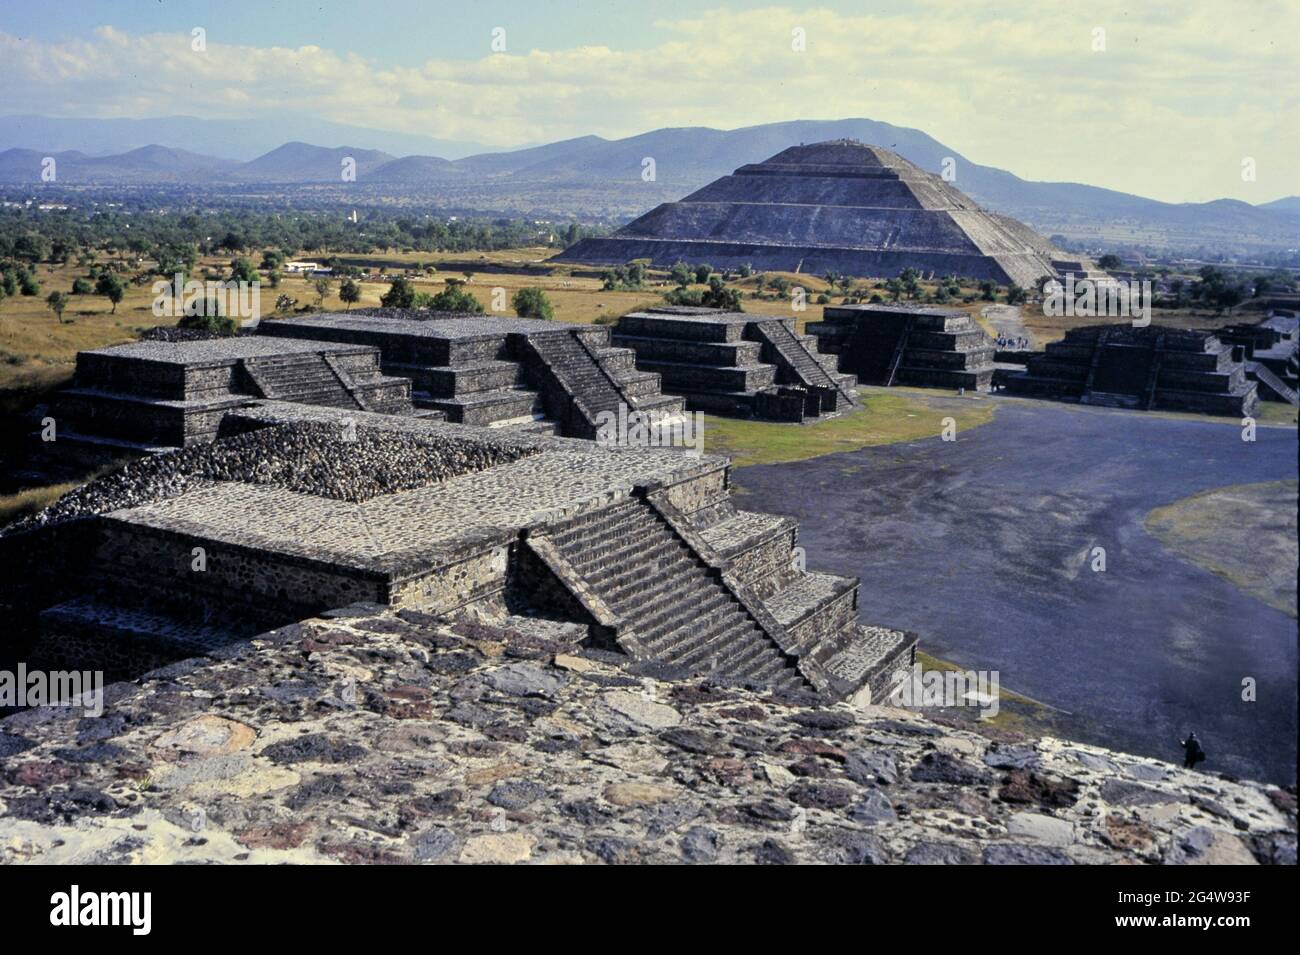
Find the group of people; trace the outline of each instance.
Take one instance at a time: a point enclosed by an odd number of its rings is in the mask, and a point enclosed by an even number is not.
[[[1023,336],[1012,338],[999,334],[996,340],[997,347],[1001,349],[1026,350],[1030,349],[1030,342],[1028,338]]]

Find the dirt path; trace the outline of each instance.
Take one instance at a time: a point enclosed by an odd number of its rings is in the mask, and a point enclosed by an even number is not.
[[[1033,335],[1025,325],[1019,305],[990,305],[982,309],[981,316],[986,327],[991,327],[994,337],[999,336],[1012,340],[1022,337],[1028,340],[1030,349],[1036,348],[1037,344]]]

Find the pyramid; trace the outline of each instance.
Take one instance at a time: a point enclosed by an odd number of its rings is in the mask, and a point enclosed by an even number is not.
[[[820,274],[828,271],[866,277],[892,277],[909,266],[925,274],[949,275],[1029,286],[1056,273],[1051,259],[1064,257],[1046,239],[1019,221],[987,212],[947,182],[886,149],[846,139],[791,147],[760,163],[745,165],[677,202],[663,204],[606,237],[585,239],[559,255],[557,262],[620,263],[646,258],[659,267],[682,262]]]

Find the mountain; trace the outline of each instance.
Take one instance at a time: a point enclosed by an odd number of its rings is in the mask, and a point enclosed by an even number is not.
[[[249,161],[288,141],[327,143],[361,142],[394,155],[431,154],[453,158],[484,152],[491,148],[479,143],[441,139],[417,133],[386,131],[320,120],[308,115],[289,112],[271,119],[222,120],[180,116],[139,119],[97,119],[18,115],[0,116],[0,149],[21,148],[50,152],[76,150],[92,155],[116,155],[145,145],[158,144],[222,158]]]
[[[300,142],[289,142],[247,163],[239,165],[237,173],[240,179],[262,182],[341,182],[344,161],[350,158],[356,161],[356,177],[360,178],[394,159],[390,154],[375,150],[347,147],[327,148]]]
[[[10,149],[0,153],[0,182],[41,184],[46,158],[54,159],[54,182],[70,185],[104,182],[134,182],[179,183],[220,179],[232,175],[241,164],[233,161],[155,145],[150,145],[115,156],[102,157],[90,156],[76,150],[53,152],[25,149]]]
[[[427,184],[458,176],[462,173],[452,161],[434,156],[408,156],[389,161],[372,170],[367,177],[367,183],[385,183],[409,185]]]
[[[1020,220],[1047,235],[1058,234],[1094,245],[1230,251],[1300,247],[1300,196],[1255,205],[1229,199],[1203,203],[1168,203],[1080,183],[1027,181],[1005,170],[975,163],[922,131],[867,119],[802,120],[725,130],[702,127],[665,128],[615,140],[590,135],[516,150],[475,153],[452,159],[425,149],[405,155],[374,147],[394,136],[347,127],[356,136],[325,141],[367,143],[368,147],[319,147],[307,139],[290,141],[241,163],[157,142],[119,154],[95,156],[87,149],[57,150],[69,142],[100,143],[138,133],[158,120],[90,121],[90,132],[80,136],[64,124],[78,122],[37,117],[0,117],[0,145],[13,140],[15,121],[29,138],[44,130],[53,138],[0,153],[0,184],[39,183],[42,157],[55,156],[61,183],[179,183],[200,187],[261,183],[284,185],[341,183],[342,159],[356,158],[358,191],[380,200],[394,196],[440,208],[559,218],[578,216],[629,219],[684,196],[747,163],[758,162],[791,146],[847,138],[891,150],[928,172],[941,173],[948,159],[955,174],[952,184],[988,210]],[[257,123],[205,121],[176,116],[165,122],[170,133],[209,136],[218,128],[246,143]],[[286,116],[281,134],[296,127]]]
[[[1261,208],[1293,215],[1300,215],[1300,196],[1289,196],[1265,203],[1258,204],[1258,208]]]

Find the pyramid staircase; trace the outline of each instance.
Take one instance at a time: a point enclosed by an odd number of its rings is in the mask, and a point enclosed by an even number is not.
[[[682,396],[693,410],[746,417],[795,422],[857,406],[855,376],[837,371],[834,356],[822,355],[813,337],[797,335],[790,327],[790,319],[690,306],[659,306],[622,316],[614,330],[613,342],[635,352],[637,368],[659,374],[665,391]]]
[[[860,405],[853,387],[856,382],[853,377],[830,371],[822,362],[828,360],[815,349],[815,339],[798,336],[790,329],[784,320],[757,321],[752,326],[755,336],[771,348],[770,355],[780,374],[790,384],[800,385],[820,398],[820,412],[833,413]]]
[[[308,353],[246,359],[242,366],[261,397],[282,401],[334,407],[367,410],[360,399],[322,354]]]
[[[1251,361],[1246,363],[1247,376],[1260,383],[1270,394],[1271,398],[1296,406],[1300,406],[1300,395],[1270,368],[1262,362]]]
[[[524,544],[624,652],[673,676],[707,675],[716,679],[846,697],[871,684],[874,693],[915,643],[910,634],[857,624],[858,580],[797,569],[792,558],[797,529],[789,518],[739,511],[727,499],[688,516],[676,509],[662,492],[638,493],[604,508],[530,531]]]
[[[631,499],[573,520],[568,524],[548,531],[544,538],[596,599],[608,610],[619,643],[635,658],[652,660],[684,673],[705,673],[728,679],[794,689],[807,685],[793,660],[778,645],[720,577],[646,501]],[[540,538],[530,535],[529,544],[536,547]]]
[[[659,375],[635,370],[634,354],[627,349],[600,348],[588,341],[586,332],[559,330],[553,333],[533,333],[524,338],[523,345],[526,366],[532,378],[551,387],[542,387],[550,417],[560,423],[567,434],[594,439],[603,422],[619,419],[620,410],[650,414],[661,421],[680,416],[683,405],[681,399],[659,394]],[[606,330],[601,338],[607,342]]]

